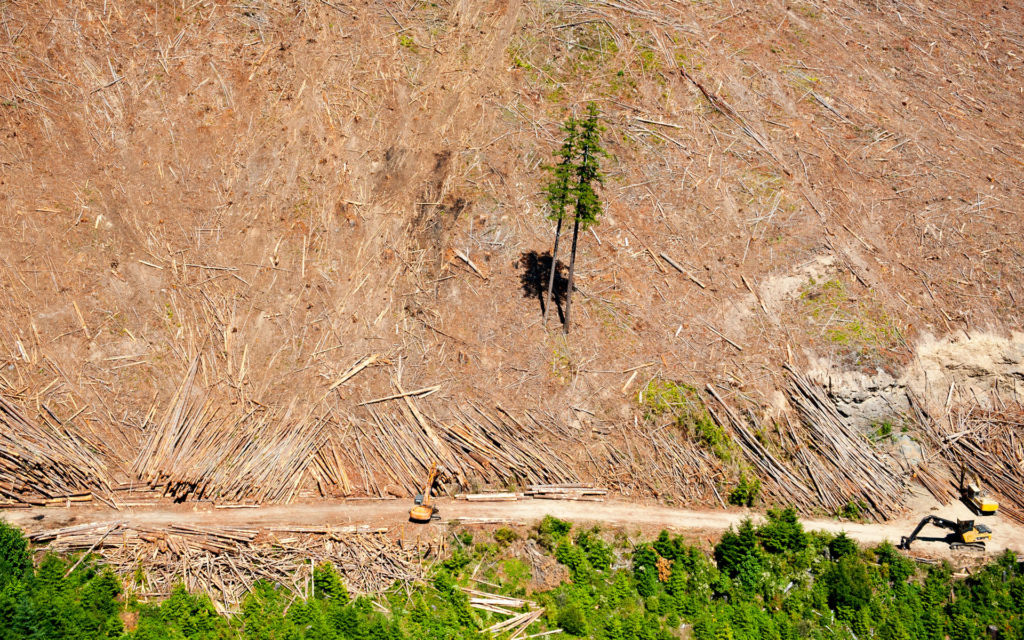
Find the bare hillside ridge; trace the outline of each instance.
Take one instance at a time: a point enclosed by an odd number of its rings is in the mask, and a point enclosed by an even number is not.
[[[693,385],[731,437],[725,410],[705,392],[707,383],[742,417],[761,425],[801,425],[780,391],[788,384],[781,364],[899,379],[920,360],[917,346],[989,336],[1005,341],[1023,322],[1024,2],[1002,2],[539,2],[135,1],[13,2],[0,2],[0,391],[25,418],[77,438],[106,464],[111,487],[162,473],[224,471],[221,485],[275,483],[275,500],[308,493],[407,494],[434,456],[450,457],[462,489],[537,481],[597,481],[627,495],[719,504],[748,463],[715,455],[700,438],[651,413],[643,395],[653,379]],[[581,239],[575,324],[570,336],[542,327],[538,289],[552,238],[541,191],[561,120],[591,100],[600,106],[606,127],[605,218]],[[1015,400],[1021,364],[999,354],[996,392]],[[971,394],[931,382],[933,419]],[[766,445],[799,475],[799,466],[780,426]],[[251,443],[271,443],[241,472]],[[422,397],[360,403],[425,388]],[[921,420],[907,404],[892,411]]]

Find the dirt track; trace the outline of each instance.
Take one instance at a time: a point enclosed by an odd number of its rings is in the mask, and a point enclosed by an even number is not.
[[[403,500],[374,500],[308,504],[281,505],[239,509],[216,509],[197,505],[129,509],[118,511],[85,507],[33,509],[9,512],[3,516],[9,522],[30,531],[100,520],[124,520],[130,523],[158,526],[173,523],[204,525],[256,527],[288,524],[309,526],[323,524],[339,525],[396,526],[407,522],[409,503]],[[590,502],[531,500],[515,502],[468,502],[444,500],[438,504],[444,521],[461,520],[473,522],[497,520],[528,524],[549,514],[581,524],[593,522],[630,529],[651,530],[665,528],[676,531],[715,534],[741,522],[748,513],[718,510],[700,511],[629,503],[620,501]],[[898,542],[900,537],[909,533],[923,513],[882,524],[861,524],[831,520],[805,520],[804,525],[807,530],[842,531],[863,544],[876,544],[886,540]],[[1024,553],[1024,528],[997,516],[983,520],[996,532],[988,548],[995,553],[1007,548]],[[946,547],[927,539],[942,533],[939,529],[927,528],[914,551],[930,555],[943,555]],[[970,514],[963,505],[955,504],[937,510],[938,514],[950,518],[970,518]]]

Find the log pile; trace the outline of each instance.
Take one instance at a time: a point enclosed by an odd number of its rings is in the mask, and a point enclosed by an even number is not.
[[[399,393],[385,402],[361,403],[357,415],[335,414],[332,419],[286,419],[261,406],[233,419],[224,419],[215,399],[194,384],[200,362],[196,358],[159,422],[148,432],[132,468],[133,481],[119,486],[126,492],[122,499],[133,504],[169,497],[175,500],[213,500],[221,503],[287,501],[297,496],[309,497],[311,490],[323,496],[407,497],[419,493],[428,469],[436,462],[445,468],[441,486],[450,494],[485,487],[548,487],[532,493],[539,498],[598,499],[599,493],[579,491],[582,480],[598,479],[627,495],[662,496],[685,500],[720,498],[714,486],[724,476],[720,462],[685,436],[644,424],[624,425],[617,433],[589,439],[550,416],[529,412],[515,415],[499,407],[485,408],[471,401],[444,405],[439,419],[411,393]]]
[[[708,385],[707,389],[722,407],[726,419],[722,419],[721,415],[709,407],[712,416],[723,429],[731,430],[734,442],[738,444],[746,459],[754,468],[766,493],[779,502],[792,505],[804,511],[812,510],[815,505],[814,493],[805,482],[805,478],[791,468],[779,455],[773,454],[766,445],[752,433],[750,427],[757,428],[758,424],[755,416],[749,412],[746,419],[738,415],[715,390],[713,386]],[[797,456],[805,452],[797,451]]]
[[[1014,521],[1024,524],[1024,405],[1017,403],[1003,403],[997,397],[986,409],[975,399],[955,406],[941,419],[933,419],[922,411],[916,399],[912,398],[918,406],[918,414],[922,419],[924,430],[934,448],[948,463],[952,477],[958,477],[961,468],[970,476],[979,478],[982,484],[993,492],[999,503],[999,512]],[[950,481],[950,493],[956,487]]]
[[[947,478],[943,478],[936,474],[936,472],[929,464],[920,464],[913,470],[912,477],[918,481],[940,504],[947,505],[957,498],[956,486]]]
[[[516,640],[523,638],[546,636],[561,632],[561,628],[533,636],[524,636],[529,626],[538,620],[544,613],[545,609],[530,601],[476,590],[463,587],[462,590],[467,594],[469,605],[477,609],[510,617],[485,628],[484,632],[494,635],[499,634],[507,634],[508,640]]]
[[[255,582],[265,580],[286,585],[305,598],[312,595],[312,568],[324,562],[331,563],[343,577],[349,590],[358,593],[379,593],[397,582],[408,582],[422,578],[421,568],[415,561],[415,550],[403,550],[386,535],[387,530],[350,527],[281,527],[260,531],[252,529],[174,525],[158,528],[115,522],[97,522],[30,534],[29,540],[59,553],[77,552],[96,553],[123,578],[126,589],[143,598],[167,596],[175,584],[182,583],[188,590],[207,592],[222,611],[235,611]]]
[[[541,485],[530,485],[525,492],[505,492],[465,493],[455,495],[454,499],[476,502],[516,501],[535,499],[565,500],[603,501],[602,497],[608,494],[606,489],[583,483],[573,483],[571,484]]]
[[[581,500],[600,501],[602,496],[607,495],[607,490],[595,486],[582,483],[572,484],[538,485],[531,485],[524,494],[536,499],[567,500]]]
[[[588,471],[590,478],[624,496],[668,498],[680,501],[694,501],[704,503],[715,501],[724,506],[724,502],[715,487],[726,477],[722,462],[675,426],[637,421],[623,426],[618,432],[595,438],[593,442],[585,442],[577,436],[563,446],[585,453],[586,457],[578,464]]]
[[[58,502],[88,500],[94,495],[104,496],[109,492],[110,483],[105,465],[94,452],[95,448],[76,432],[70,424],[62,423],[51,415],[52,422],[43,420],[38,423],[28,420],[16,406],[0,395],[0,495],[4,499],[0,506],[31,505],[41,506]]]
[[[176,501],[208,499],[226,501],[252,500],[257,502],[290,500],[302,486],[315,457],[327,440],[323,422],[315,420],[286,420],[265,411],[253,410],[229,420],[218,417],[214,400],[202,393],[194,393],[194,381],[199,361],[195,359],[164,417],[150,433],[133,465],[132,473],[149,487]]]
[[[907,485],[899,465],[888,454],[876,447],[864,436],[856,432],[840,414],[821,386],[787,366],[788,378],[786,390],[789,401],[796,410],[807,432],[807,439],[803,442],[793,434],[798,450],[811,449],[818,454],[816,464],[806,464],[807,472],[814,484],[822,506],[837,511],[849,502],[859,502],[867,506],[866,512],[877,520],[886,520],[899,514],[903,507]]]
[[[478,485],[579,482],[578,478],[557,450],[548,445],[544,425],[536,421],[520,421],[504,411],[488,411],[470,401],[453,410],[449,420],[435,420],[405,397],[407,411],[389,413],[366,407],[372,421],[354,420],[340,441],[340,467],[354,470],[368,495],[414,495],[422,491],[422,483],[431,465],[436,461],[445,467],[444,482],[449,489],[466,490]]]
[[[879,522],[897,516],[903,509],[907,487],[902,468],[891,457],[853,429],[840,414],[821,386],[787,366],[788,376],[786,391],[789,402],[799,418],[799,429],[787,420],[786,430],[779,428],[778,437],[772,442],[752,411],[742,416],[732,409],[709,384],[708,391],[722,407],[722,412],[711,412],[718,424],[729,431],[762,482],[765,493],[782,504],[791,504],[806,512],[822,509],[834,514],[842,512],[847,505],[854,504],[862,514]]]

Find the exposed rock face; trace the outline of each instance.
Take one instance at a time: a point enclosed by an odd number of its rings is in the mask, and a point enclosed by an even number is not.
[[[827,388],[839,412],[850,420],[853,425],[863,429],[870,428],[873,423],[891,418],[909,409],[905,382],[883,371],[870,375],[857,371],[838,371],[829,373],[827,380]]]
[[[819,363],[818,374],[841,414],[849,419],[852,425],[866,431],[879,421],[890,419],[909,409],[908,390],[922,400],[931,412],[941,412],[949,401],[976,399],[984,405],[991,401],[993,392],[1019,397],[1024,396],[1024,333],[1013,333],[1010,337],[978,332],[967,336],[960,334],[939,339],[929,335],[917,346],[913,362],[897,377],[883,371],[870,375],[859,371],[838,369]]]

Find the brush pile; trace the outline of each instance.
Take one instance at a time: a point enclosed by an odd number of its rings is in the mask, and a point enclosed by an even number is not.
[[[329,562],[342,575],[349,590],[359,593],[376,593],[387,589],[395,582],[409,582],[421,578],[421,569],[415,562],[415,549],[403,550],[386,535],[386,529],[343,527],[271,528],[262,532],[254,529],[173,525],[159,528],[128,524],[119,521],[93,523],[35,533],[28,536],[31,541],[57,553],[79,552],[96,553],[123,578],[127,588],[143,599],[169,595],[174,585],[181,583],[190,591],[208,593],[222,611],[235,611],[256,581],[264,580],[285,585],[306,598],[312,595],[312,567]]]
[[[69,500],[89,499],[94,495],[107,495],[110,486],[105,465],[94,452],[94,448],[72,429],[72,425],[62,423],[52,414],[36,423],[26,419],[16,406],[0,396],[0,496],[7,499],[0,506],[23,505],[43,505]]]

